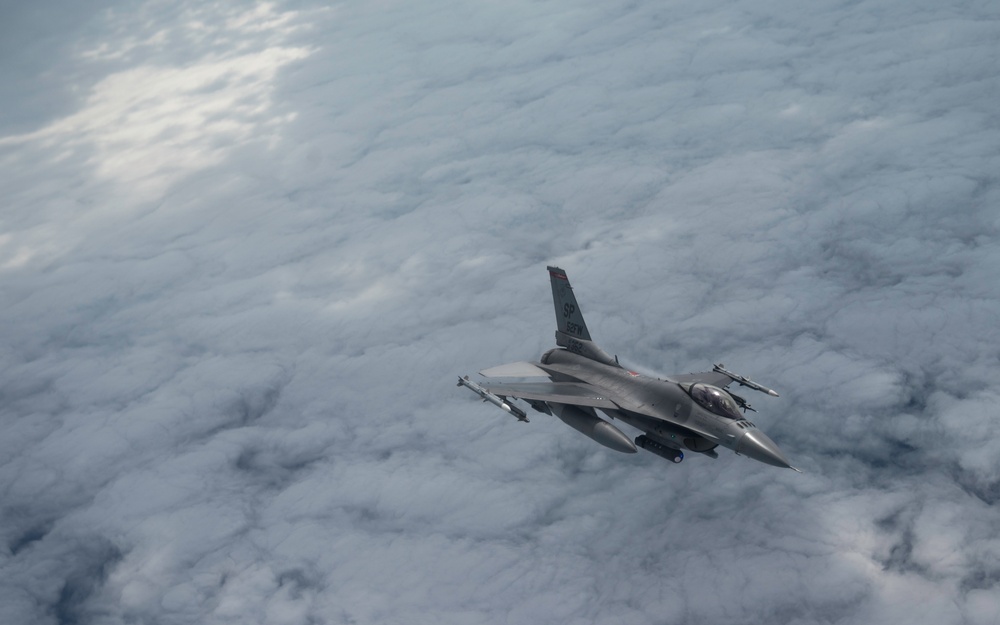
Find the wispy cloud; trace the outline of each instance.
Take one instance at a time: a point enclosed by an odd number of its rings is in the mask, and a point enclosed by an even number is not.
[[[2,69],[19,89],[0,98],[13,117],[1,138],[0,320],[3,336],[0,418],[0,622],[151,622],[384,623],[443,622],[830,623],[996,621],[1000,572],[1000,446],[990,427],[997,396],[998,232],[997,13],[991,7],[924,3],[755,3],[727,0],[706,4],[430,3],[295,4],[167,3],[107,6],[70,21],[41,9],[15,11],[20,41],[61,41]],[[541,414],[527,426],[504,419],[453,388],[453,375],[536,356],[552,344],[546,262],[567,267],[596,340],[634,366],[666,372],[696,370],[719,360],[783,392],[754,418],[806,472],[781,472],[731,455],[669,466],[652,455],[618,456]]]

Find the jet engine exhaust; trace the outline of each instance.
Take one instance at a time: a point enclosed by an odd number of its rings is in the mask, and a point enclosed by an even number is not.
[[[640,435],[635,440],[635,445],[668,460],[674,463],[679,463],[683,460],[684,456],[682,451],[663,445],[644,435]]]

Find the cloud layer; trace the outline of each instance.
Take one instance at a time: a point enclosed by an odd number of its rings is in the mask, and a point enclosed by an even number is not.
[[[18,8],[3,26],[1,76],[17,88],[2,96],[0,255],[0,367],[0,621],[43,623],[741,623],[995,622],[1000,614],[1000,443],[994,433],[998,380],[1000,140],[995,66],[1000,13],[988,3],[836,2],[567,3],[461,3],[444,0],[420,3],[165,3]],[[729,454],[672,466],[649,454],[617,455],[543,415],[520,425],[453,386],[454,375],[536,356],[551,345],[552,320],[545,264],[567,268],[596,341],[637,369],[667,372],[698,370],[719,361],[782,392],[781,400],[758,399],[755,420],[806,473],[775,470]]]

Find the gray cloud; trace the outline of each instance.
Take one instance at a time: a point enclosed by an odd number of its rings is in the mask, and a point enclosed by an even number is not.
[[[753,3],[731,0],[670,6],[615,3],[583,8],[564,3],[359,5],[184,3],[16,9],[3,24],[1,76],[17,87],[2,99],[0,277],[3,376],[0,380],[0,621],[16,623],[222,622],[311,623],[720,623],[994,622],[999,614],[1000,447],[990,425],[998,395],[998,139],[995,8],[977,3]],[[568,268],[595,339],[638,369],[694,371],[719,360],[781,390],[781,400],[759,400],[756,420],[807,473],[780,472],[730,455],[671,467],[647,454],[617,456],[540,414],[528,426],[505,420],[453,387],[453,375],[536,356],[552,342],[546,262]]]

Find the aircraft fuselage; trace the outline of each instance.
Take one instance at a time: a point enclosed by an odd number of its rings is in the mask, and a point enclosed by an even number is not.
[[[691,384],[648,376],[619,367],[598,362],[565,349],[556,348],[543,353],[538,366],[551,374],[554,381],[582,382],[607,392],[608,398],[622,408],[597,408],[611,418],[621,421],[644,432],[658,443],[672,448],[714,455],[713,449],[719,445],[773,466],[786,467],[790,466],[774,442],[747,419],[735,419],[715,414],[695,402],[690,394]],[[552,402],[545,402],[558,412]],[[727,391],[711,387],[723,394]]]

